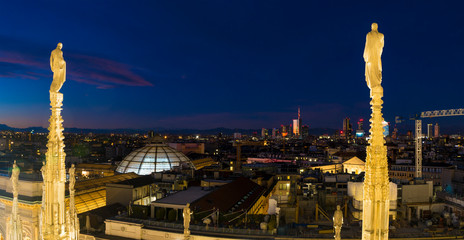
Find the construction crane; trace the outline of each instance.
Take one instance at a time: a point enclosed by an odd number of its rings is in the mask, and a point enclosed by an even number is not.
[[[439,110],[420,112],[422,113],[411,118],[411,120],[415,120],[415,178],[422,178],[422,121],[420,118],[444,117],[453,116],[459,116],[464,115],[464,108],[456,109]]]

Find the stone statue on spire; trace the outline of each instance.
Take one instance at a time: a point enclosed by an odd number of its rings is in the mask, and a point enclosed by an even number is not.
[[[374,22],[371,26],[372,31],[367,34],[365,48],[363,56],[366,63],[365,68],[365,75],[367,84],[370,90],[371,101],[370,101],[372,112],[370,121],[371,123],[369,144],[366,148],[366,153],[365,174],[363,186],[363,195],[362,240],[388,240],[389,218],[389,184],[387,154],[387,150],[383,133],[384,129],[382,124],[384,120],[382,113],[383,98],[383,89],[381,85],[382,79],[382,73],[381,56],[384,44],[384,35],[378,32],[378,25]]]
[[[53,240],[57,239],[66,240],[74,240],[78,238],[79,228],[77,217],[74,204],[74,167],[71,168],[70,175],[71,179],[69,188],[70,196],[70,202],[69,211],[66,211],[66,175],[65,160],[66,154],[64,150],[63,119],[61,114],[63,103],[63,94],[59,92],[66,78],[66,63],[63,58],[62,48],[62,44],[58,43],[57,48],[51,52],[50,61],[50,66],[53,73],[53,80],[49,91],[50,95],[51,115],[49,121],[49,130],[45,165],[41,168],[44,184],[42,200],[41,219],[40,224],[42,239],[47,240]]]
[[[371,28],[372,31],[367,34],[365,48],[363,56],[365,63],[365,71],[366,81],[368,86],[371,90],[371,96],[373,91],[384,92],[381,86],[382,78],[382,69],[381,56],[383,51],[384,43],[384,35],[378,31],[378,23],[372,23]]]
[[[8,232],[6,238],[8,240],[22,240],[22,229],[21,220],[19,219],[18,204],[18,182],[20,170],[16,163],[16,159],[13,164],[12,173],[10,178],[12,185],[13,198],[13,202],[11,214],[10,218],[8,222]]]
[[[50,88],[50,92],[59,92],[66,79],[66,62],[64,61],[62,49],[63,45],[62,43],[58,43],[56,49],[55,49],[51,52],[50,61],[50,66],[53,73],[53,80]]]

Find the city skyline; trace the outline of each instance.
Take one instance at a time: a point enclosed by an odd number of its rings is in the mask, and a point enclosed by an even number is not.
[[[394,116],[407,116],[422,111],[463,107],[459,97],[464,83],[458,78],[463,61],[459,58],[464,53],[461,9],[464,3],[438,3],[415,1],[400,4],[348,3],[337,2],[329,3],[240,2],[139,2],[130,5],[126,2],[112,2],[111,9],[102,2],[96,4],[91,2],[65,3],[51,1],[46,3],[26,2],[5,4],[0,11],[0,20],[6,24],[0,36],[0,80],[4,90],[0,97],[0,122],[15,127],[48,126],[48,92],[52,74],[48,65],[49,55],[59,41],[64,43],[63,52],[69,68],[67,82],[61,91],[65,94],[63,115],[65,127],[92,128],[193,128],[206,129],[219,127],[234,128],[271,128],[286,124],[290,124],[300,106],[303,123],[311,128],[324,127],[340,129],[344,118],[349,117],[354,120],[370,118],[369,99],[364,78],[364,63],[362,56],[366,34],[372,22],[379,22],[379,31],[386,35],[384,53],[382,57],[385,94],[384,114],[387,121],[394,122]],[[457,117],[438,121],[442,127],[461,126],[462,118]]]

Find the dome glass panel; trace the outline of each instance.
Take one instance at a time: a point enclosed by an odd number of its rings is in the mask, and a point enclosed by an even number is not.
[[[117,167],[116,171],[120,173],[124,173],[133,172],[140,175],[147,175],[153,172],[159,172],[163,171],[170,170],[181,165],[186,165],[192,168],[192,164],[188,158],[183,153],[179,152],[172,148],[164,144],[149,144],[144,147],[135,150],[125,157]]]

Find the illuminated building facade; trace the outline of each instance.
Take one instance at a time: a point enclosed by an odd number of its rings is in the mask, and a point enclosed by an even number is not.
[[[382,124],[383,131],[383,135],[386,137],[387,136],[389,136],[389,122],[383,121]]]
[[[297,119],[293,119],[293,136],[297,138],[301,138],[301,133],[302,121],[300,112],[300,108],[298,108],[298,117]]]
[[[343,120],[343,131],[341,133],[341,137],[347,139],[351,139],[352,131],[352,126],[350,122],[350,118],[348,117]]]
[[[40,181],[39,176],[35,175],[30,178],[38,177],[36,180],[24,180],[20,178],[18,182],[19,201],[18,206],[18,215],[21,220],[23,234],[23,239],[27,239],[36,240],[40,239],[39,236],[40,207],[41,207],[40,201],[42,196],[42,181]],[[5,239],[7,231],[7,220],[10,215],[12,210],[13,200],[12,186],[9,178],[5,176],[0,176],[0,190],[3,194],[0,194],[0,239]]]
[[[440,136],[440,128],[437,122],[434,127],[434,137],[437,138]]]
[[[262,128],[261,131],[261,138],[266,139],[268,138],[269,133],[268,129],[264,128]]]
[[[360,119],[357,124],[358,124],[358,127],[356,131],[356,137],[359,138],[364,137],[365,133],[363,128],[363,124],[364,120],[362,119]]]
[[[272,139],[275,139],[278,135],[278,129],[274,128],[272,130],[272,136],[271,134]]]
[[[431,139],[432,138],[434,137],[434,128],[433,124],[427,124],[427,138]]]

